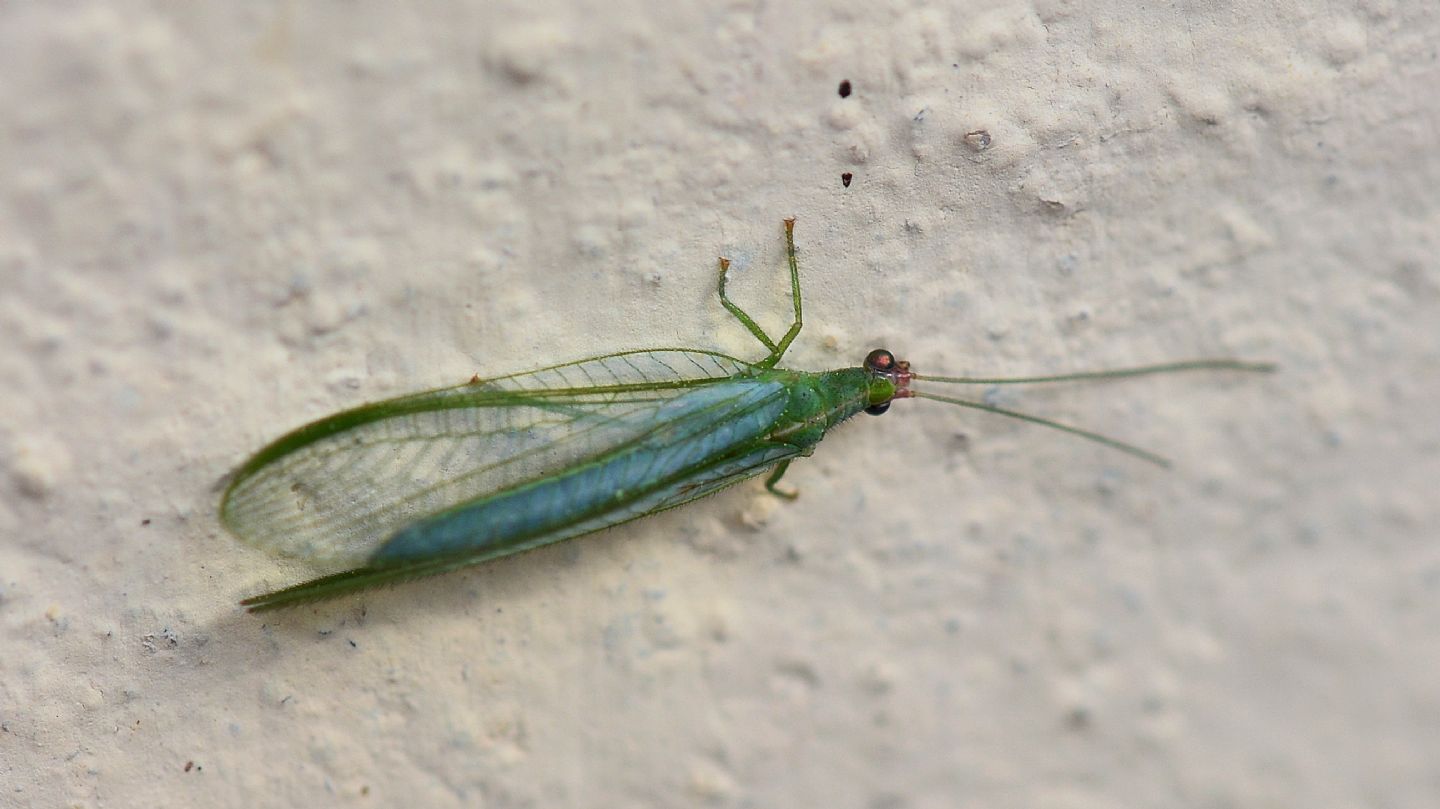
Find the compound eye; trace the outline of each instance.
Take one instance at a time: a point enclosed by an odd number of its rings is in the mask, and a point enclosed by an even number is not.
[[[863,364],[867,370],[881,372],[890,372],[895,368],[896,362],[894,355],[886,349],[876,349],[868,353]]]
[[[884,414],[890,407],[890,401],[870,406],[865,408],[864,412],[870,415],[876,416]]]

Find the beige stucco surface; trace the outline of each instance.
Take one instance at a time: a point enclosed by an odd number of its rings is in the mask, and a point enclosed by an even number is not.
[[[0,5],[0,806],[966,807],[1435,807],[1440,799],[1440,128],[1440,9],[1424,2],[1039,2],[535,3],[9,3]],[[881,344],[930,372],[1020,374],[1219,355],[1278,361],[1274,376],[1207,375],[986,393],[995,403],[1079,423],[1169,455],[1170,472],[1048,430],[921,401],[842,427],[787,476],[802,496],[780,503],[753,483],[645,522],[448,577],[264,617],[243,614],[236,601],[312,574],[235,541],[216,522],[217,485],[247,455],[292,426],[368,400],[618,349],[683,344],[757,357],[758,346],[714,300],[715,257],[735,260],[734,295],[773,330],[787,319],[780,220],[798,216],[807,324],[787,363],[812,370],[852,364]]]

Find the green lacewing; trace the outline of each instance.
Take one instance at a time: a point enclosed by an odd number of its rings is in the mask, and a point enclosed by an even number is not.
[[[802,300],[792,218],[784,222],[794,322],[776,341],[725,294],[729,261],[719,260],[719,302],[768,350],[755,362],[704,349],[662,348],[621,352],[394,398],[346,410],[296,429],[261,449],[235,471],[220,505],[220,520],[236,537],[274,553],[329,565],[341,571],[240,602],[254,612],[285,607],[454,570],[598,531],[687,503],[768,471],[764,486],[779,497],[795,497],[778,484],[793,459],[810,455],[828,431],[858,413],[883,414],[896,399],[922,398],[993,413],[1059,430],[1160,465],[1166,460],[1139,447],[1083,429],[986,403],[931,392],[925,385],[991,385],[1109,379],[1197,370],[1267,372],[1273,365],[1228,359],[1204,359],[1101,371],[1015,378],[951,377],[921,374],[883,348],[870,351],[862,366],[817,373],[784,369],[778,363],[802,329]]]

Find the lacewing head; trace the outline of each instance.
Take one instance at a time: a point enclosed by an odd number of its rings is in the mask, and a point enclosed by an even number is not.
[[[867,387],[868,403],[865,412],[871,415],[879,415],[885,413],[893,400],[914,396],[908,385],[914,377],[908,361],[897,360],[891,352],[882,348],[876,348],[866,356],[863,367],[869,376]]]

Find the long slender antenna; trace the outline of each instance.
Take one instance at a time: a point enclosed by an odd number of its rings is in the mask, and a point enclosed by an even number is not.
[[[1114,379],[1178,372],[1205,370],[1228,370],[1248,372],[1269,373],[1276,370],[1276,364],[1264,362],[1251,362],[1229,359],[1201,359],[1100,371],[1025,377],[992,378],[976,377],[951,377],[914,374],[913,379],[932,382],[960,384],[1022,384]]]
[[[912,397],[932,400],[1000,415],[1052,428],[1102,445],[1125,453],[1164,468],[1168,468],[1172,465],[1166,458],[1133,445],[1093,432],[1051,420],[979,402],[932,394],[921,391],[912,391]]]

